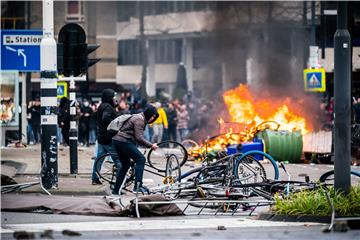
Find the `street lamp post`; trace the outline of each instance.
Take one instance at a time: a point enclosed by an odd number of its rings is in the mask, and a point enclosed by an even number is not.
[[[335,181],[334,185],[336,190],[342,191],[346,194],[349,193],[351,184],[350,180],[351,144],[350,146],[351,120],[351,66],[351,40],[350,35],[347,29],[347,2],[342,2],[338,1],[337,22],[337,30],[334,36],[334,86],[335,108],[335,121],[334,125],[335,141],[334,143],[335,147],[335,161],[334,165],[335,177]]]

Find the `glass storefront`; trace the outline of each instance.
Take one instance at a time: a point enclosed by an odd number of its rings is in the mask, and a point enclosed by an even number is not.
[[[16,71],[0,71],[0,126],[19,126],[19,73]]]

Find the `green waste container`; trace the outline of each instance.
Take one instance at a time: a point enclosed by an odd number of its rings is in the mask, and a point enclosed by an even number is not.
[[[272,156],[276,161],[287,161],[291,163],[297,163],[301,162],[301,158],[303,146],[302,136],[300,131],[288,132],[290,131],[277,131],[266,129],[258,134],[257,137],[263,139],[266,152]]]

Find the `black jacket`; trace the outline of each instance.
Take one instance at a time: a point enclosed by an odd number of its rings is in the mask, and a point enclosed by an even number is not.
[[[63,97],[60,101],[60,103],[58,111],[58,123],[60,127],[61,128],[65,130],[63,131],[69,131],[70,127],[70,115],[69,111],[70,107],[70,101],[65,97]]]
[[[102,102],[99,107],[97,113],[97,129],[98,143],[106,145],[111,144],[112,139],[112,135],[107,132],[107,128],[111,121],[117,117],[117,115],[114,106],[113,99],[115,92],[111,89],[104,89],[102,95]]]

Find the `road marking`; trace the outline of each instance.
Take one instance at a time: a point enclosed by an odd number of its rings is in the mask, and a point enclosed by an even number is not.
[[[1,228],[1,233],[10,233],[17,231],[42,232],[49,229],[56,231],[62,231],[66,229],[74,231],[121,231],[146,230],[192,229],[217,229],[218,226],[224,226],[227,228],[237,228],[260,227],[266,227],[305,226],[303,225],[309,226],[324,225],[317,223],[283,222],[265,221],[234,217],[230,218],[220,218],[213,217],[209,218],[204,218],[188,219],[184,218],[180,219],[162,219],[134,220],[112,221],[81,222],[46,223],[28,224],[3,224]]]

